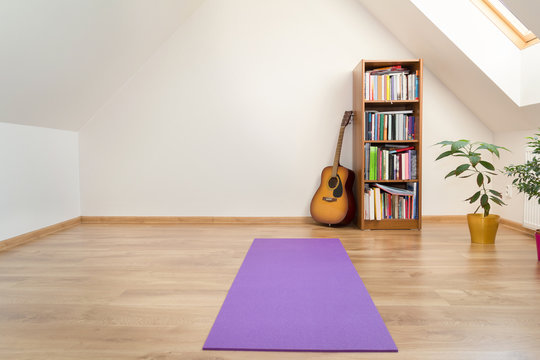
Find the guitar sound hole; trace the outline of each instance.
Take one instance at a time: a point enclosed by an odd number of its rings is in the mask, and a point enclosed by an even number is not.
[[[336,177],[331,177],[328,182],[329,187],[331,188],[335,188],[337,186],[338,180]]]

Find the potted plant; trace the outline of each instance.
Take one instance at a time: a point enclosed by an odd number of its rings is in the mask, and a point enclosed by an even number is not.
[[[514,177],[512,184],[517,188],[518,192],[526,194],[529,200],[536,199],[540,203],[540,133],[536,133],[534,137],[526,137],[530,140],[526,143],[532,150],[533,154],[536,155],[533,159],[519,165],[511,165],[504,168],[506,175]],[[536,236],[537,254],[538,259],[540,262],[540,229],[536,229],[535,238]]]
[[[461,178],[475,177],[475,182],[478,188],[470,197],[464,200],[471,204],[478,203],[477,207],[473,214],[467,214],[467,219],[471,236],[471,241],[474,243],[491,244],[495,242],[495,238],[500,218],[499,215],[490,214],[491,204],[504,205],[501,193],[488,187],[492,180],[492,177],[498,175],[493,164],[485,159],[485,155],[492,154],[500,158],[499,149],[507,150],[506,148],[482,142],[472,142],[468,140],[459,140],[457,141],[443,141],[436,144],[441,146],[445,149],[435,160],[439,160],[450,156],[463,160],[463,163],[458,166],[447,174],[444,179],[454,176]],[[482,213],[477,212],[482,207]]]

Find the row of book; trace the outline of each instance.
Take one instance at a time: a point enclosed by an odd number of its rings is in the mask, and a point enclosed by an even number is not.
[[[364,81],[365,100],[415,100],[419,98],[418,71],[411,74],[409,70],[400,65],[370,70],[365,72]]]
[[[376,146],[369,144],[365,144],[364,175],[366,180],[409,180],[417,178],[417,152],[413,146],[390,144],[385,144],[380,146]]]
[[[418,219],[418,183],[408,183],[406,189],[387,186],[377,183],[372,186],[366,185],[364,193],[364,220],[399,219]]]
[[[386,111],[382,112],[370,110],[365,112],[365,140],[414,140],[416,136],[415,127],[415,117],[411,115],[413,112],[412,110],[396,111]]]

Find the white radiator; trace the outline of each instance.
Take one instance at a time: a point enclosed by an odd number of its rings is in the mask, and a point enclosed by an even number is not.
[[[534,229],[540,229],[540,204],[538,203],[538,199],[533,198],[529,200],[527,195],[525,195],[524,204],[524,222],[523,226],[527,228]],[[524,160],[528,161],[533,159],[533,154],[531,149],[527,149],[525,155],[526,159]]]

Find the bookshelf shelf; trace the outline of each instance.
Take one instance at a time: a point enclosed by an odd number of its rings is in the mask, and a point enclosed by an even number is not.
[[[391,143],[398,144],[403,144],[412,143],[410,144],[418,143],[418,140],[364,140],[364,143],[384,144],[393,144]]]
[[[418,180],[416,179],[409,179],[407,180],[364,180],[365,183],[403,183],[418,182]]]
[[[379,230],[398,229],[406,230],[407,229],[416,229],[418,225],[418,220],[402,219],[384,219],[382,220],[365,220],[364,223],[365,229]]]
[[[365,104],[369,105],[370,104],[406,104],[417,103],[420,101],[418,100],[365,100]]]
[[[423,63],[421,58],[416,60],[362,60],[353,71],[353,108],[355,112],[355,120],[353,126],[353,166],[357,181],[355,187],[358,205],[356,224],[361,229],[421,229],[422,168],[421,164],[422,154],[422,95]],[[390,195],[383,189],[375,188],[377,183],[395,188],[412,191],[413,195]],[[375,178],[400,178],[405,176],[387,176],[396,172],[404,171],[415,179],[399,180],[373,180],[373,173],[376,172]],[[379,198],[378,208],[374,203],[373,198]],[[386,72],[378,70],[387,67],[393,68]],[[396,99],[410,98],[404,101]],[[374,150],[377,157],[372,157]],[[395,138],[403,140],[386,140]],[[396,128],[404,130],[399,132]]]

